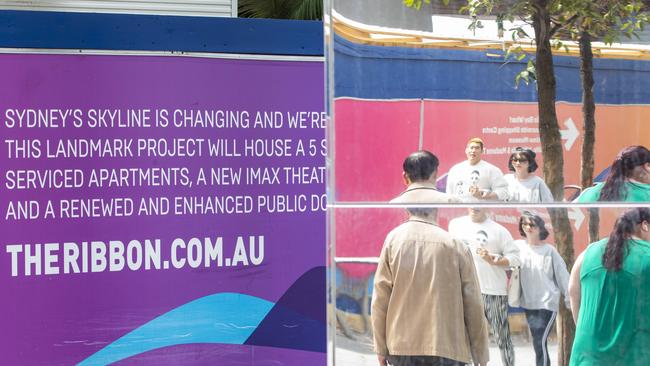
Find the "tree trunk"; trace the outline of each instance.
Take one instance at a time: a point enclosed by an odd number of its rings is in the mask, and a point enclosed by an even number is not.
[[[539,129],[543,158],[544,156],[543,170],[544,178],[556,201],[562,201],[564,195],[563,162],[563,149],[561,137],[556,111],[556,84],[550,40],[550,16],[546,8],[545,1],[538,1],[545,4],[539,7],[539,11],[535,12],[533,18],[536,40],[536,60],[535,64],[537,81],[539,124]]]
[[[563,208],[548,209],[554,230],[554,239],[558,250],[562,257],[565,261],[569,269],[571,268],[574,260],[573,239],[573,234],[569,221],[567,209]],[[560,310],[558,314],[556,326],[559,343],[558,348],[558,366],[568,366],[570,358],[575,332],[575,326],[570,309],[566,308],[563,301],[560,301]]]
[[[586,32],[582,32],[579,40],[580,50],[580,58],[581,66],[580,70],[582,85],[582,100],[583,126],[584,138],[581,151],[581,187],[586,188],[591,187],[593,183],[594,167],[595,126],[595,104],[593,92],[594,81],[593,72],[593,56],[591,44],[591,36]]]
[[[591,36],[586,32],[582,32],[579,40],[580,50],[582,93],[583,133],[584,137],[581,152],[581,185],[583,189],[593,186],[595,145],[595,102],[593,92],[594,81],[593,72],[593,56],[591,44]],[[599,240],[599,212],[597,208],[589,209],[589,241],[592,242]]]
[[[547,8],[548,4],[547,0],[535,0],[531,3],[536,10],[533,15],[533,26],[535,30],[536,46],[536,70],[538,93],[539,131],[544,160],[543,169],[544,177],[556,201],[561,201],[564,195],[563,162],[563,149],[555,106],[556,98],[556,83],[553,65],[553,57],[550,43],[551,33],[550,15]],[[556,247],[569,267],[573,264],[573,233],[571,229],[567,210],[563,208],[548,209],[551,219]],[[558,364],[564,366],[568,365],[575,331],[575,325],[570,314],[561,301],[557,327],[560,344],[559,343]]]

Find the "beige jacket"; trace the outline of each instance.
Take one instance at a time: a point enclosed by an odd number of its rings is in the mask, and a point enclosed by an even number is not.
[[[405,191],[404,191],[398,196],[390,201],[390,203],[420,203],[424,204],[429,203],[435,204],[440,203],[457,203],[462,202],[460,199],[445,193],[438,191],[434,184],[427,182],[415,182],[410,184]]]
[[[485,363],[489,360],[488,334],[480,290],[472,257],[467,247],[431,221],[413,217],[387,234],[380,257],[377,271],[375,275],[371,314],[374,337],[375,351],[381,355],[425,355],[438,356],[469,363],[471,358],[476,362]]]

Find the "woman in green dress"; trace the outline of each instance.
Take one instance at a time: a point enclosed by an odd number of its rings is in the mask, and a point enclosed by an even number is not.
[[[579,203],[584,203],[600,201],[614,201],[643,202],[650,201],[650,153],[646,147],[640,145],[627,147],[620,152],[611,167],[608,177],[604,183],[599,183],[592,187],[585,189],[582,193],[576,200]]]
[[[569,291],[573,316],[576,321],[576,331],[570,363],[571,366],[594,366],[598,365],[617,366],[637,366],[650,364],[650,208],[644,207],[627,211],[617,219],[614,229],[608,238],[591,244],[577,259],[572,270],[569,283]]]

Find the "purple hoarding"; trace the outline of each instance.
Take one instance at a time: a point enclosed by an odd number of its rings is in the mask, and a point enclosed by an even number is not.
[[[176,365],[325,365],[325,262],[323,62],[148,56],[0,54],[0,109],[2,136],[2,192],[3,236],[0,266],[0,285],[5,295],[0,311],[2,364],[15,365]]]

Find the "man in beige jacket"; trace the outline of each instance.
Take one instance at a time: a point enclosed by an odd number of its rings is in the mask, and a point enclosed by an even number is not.
[[[483,313],[483,306],[474,264],[468,248],[437,225],[435,221],[435,209],[423,207],[409,208],[410,219],[391,231],[386,238],[380,257],[377,271],[375,275],[371,317],[374,335],[374,343],[380,365],[409,366],[421,365],[434,366],[450,366],[463,365],[473,360],[475,364],[485,366],[489,358],[487,325]],[[412,170],[405,171],[406,175],[413,177],[421,168],[420,164],[415,164]],[[399,203],[421,203],[407,200]]]

